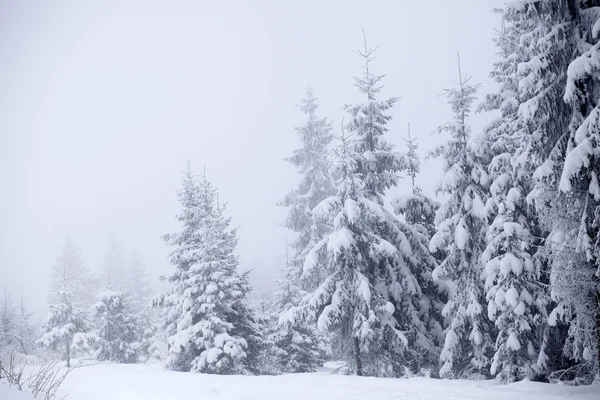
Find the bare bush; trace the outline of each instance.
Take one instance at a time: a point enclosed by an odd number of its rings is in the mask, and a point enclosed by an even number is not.
[[[7,362],[3,362],[0,358],[0,380],[5,379],[10,385],[15,386],[18,390],[23,391],[24,389],[32,394],[34,398],[49,400],[55,397],[57,391],[69,373],[73,368],[62,369],[57,367],[57,362],[46,362],[36,369],[31,371],[27,377],[23,376],[27,363],[19,365],[15,361],[15,356],[13,352],[9,357]]]

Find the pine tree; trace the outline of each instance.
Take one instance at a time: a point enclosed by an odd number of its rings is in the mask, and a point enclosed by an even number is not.
[[[560,176],[557,176],[559,202],[568,206],[561,208],[566,211],[555,225],[562,233],[562,238],[553,237],[555,244],[559,246],[556,250],[562,254],[557,257],[562,264],[555,264],[552,273],[553,280],[552,293],[558,303],[552,315],[552,319],[561,318],[570,324],[569,335],[565,350],[569,356],[586,367],[588,380],[600,373],[600,185],[598,179],[600,175],[600,106],[598,106],[600,85],[596,78],[600,69],[600,15],[594,6],[579,1],[577,8],[575,35],[578,53],[568,66],[564,100],[571,108],[571,117],[564,147],[564,162]]]
[[[64,268],[72,281],[73,287],[70,288],[73,292],[75,302],[81,303],[82,307],[89,307],[94,301],[94,297],[99,285],[97,280],[85,265],[81,252],[81,248],[70,235],[66,235],[61,249],[61,253],[53,268],[53,272],[54,276],[61,276]],[[61,290],[63,283],[60,279],[52,280],[51,287],[52,292]]]
[[[579,246],[579,238],[587,239],[581,233],[593,227],[593,207],[588,208],[591,203],[585,199],[585,181],[583,191],[576,182],[574,191],[567,182],[573,183],[573,166],[577,171],[585,157],[574,156],[575,163],[565,162],[565,158],[574,150],[585,135],[577,134],[587,128],[594,118],[593,82],[590,78],[594,68],[594,24],[597,19],[595,8],[589,2],[558,1],[533,3],[526,1],[512,2],[505,7],[503,14],[510,22],[525,28],[518,34],[517,43],[524,59],[518,66],[520,103],[518,114],[528,129],[528,149],[524,154],[535,168],[533,189],[526,198],[535,205],[541,228],[537,234],[543,245],[536,255],[548,262],[550,291],[553,302],[549,323],[555,327],[550,333],[547,345],[560,346],[560,349],[548,347],[551,374],[550,379],[565,379],[582,378],[589,381],[598,362],[592,354],[597,346],[593,333],[598,305],[594,293],[597,283],[593,262]],[[573,360],[571,366],[553,362],[560,355],[559,351]]]
[[[89,336],[85,334],[89,331],[88,319],[82,302],[77,300],[76,294],[82,290],[81,272],[73,266],[80,266],[78,252],[73,252],[74,246],[63,246],[62,253],[53,271],[50,301],[44,325],[45,334],[35,343],[41,346],[53,349],[59,349],[63,351],[63,356],[67,366],[70,367],[71,356],[72,352],[81,349],[87,348]]]
[[[131,253],[126,271],[125,279],[126,285],[126,290],[130,298],[130,308],[136,312],[143,312],[151,306],[152,292],[152,287],[150,277],[145,264],[138,252],[134,249]]]
[[[96,334],[98,344],[96,350],[96,358],[101,361],[107,360],[122,363],[137,363],[140,344],[139,320],[135,315],[130,313],[125,293],[113,290],[109,287],[99,295],[99,301],[91,307],[93,314],[96,319],[97,330]]]
[[[435,234],[435,218],[436,212],[440,205],[439,203],[423,193],[421,188],[416,183],[416,179],[417,175],[420,171],[420,161],[417,153],[418,145],[415,138],[411,136],[409,123],[408,137],[402,139],[407,143],[408,151],[405,155],[408,157],[409,163],[406,173],[411,180],[411,186],[412,190],[410,194],[398,197],[392,200],[392,204],[397,214],[403,215],[407,223],[416,228],[429,239]]]
[[[312,276],[320,269],[326,273],[315,290],[305,296],[298,307],[294,307],[282,316],[282,322],[316,321],[319,329],[336,333],[349,357],[350,369],[360,375],[399,376],[419,370],[436,349],[423,317],[428,315],[427,302],[422,302],[422,294],[416,274],[421,272],[414,253],[422,244],[415,231],[384,207],[383,197],[387,189],[397,184],[399,172],[409,166],[406,157],[393,151],[393,146],[385,140],[386,126],[391,118],[387,113],[396,101],[395,97],[384,101],[377,101],[382,76],[373,74],[370,69],[373,51],[365,46],[364,56],[366,63],[365,73],[355,81],[359,92],[366,97],[366,103],[345,107],[352,119],[347,127],[354,136],[352,140],[345,138],[337,152],[337,161],[333,171],[338,184],[337,193],[321,202],[313,211],[313,219],[326,218],[334,229],[308,251],[303,270],[303,277]],[[424,248],[423,256],[431,257]]]
[[[486,235],[487,246],[481,259],[485,263],[488,316],[495,323],[498,333],[490,372],[502,382],[511,382],[526,378],[531,379],[543,372],[548,358],[546,351],[546,318],[549,299],[541,282],[542,272],[546,267],[544,258],[535,254],[540,242],[535,236],[541,234],[535,209],[526,202],[526,197],[533,188],[533,172],[537,166],[536,143],[532,143],[535,132],[520,112],[520,107],[527,95],[520,95],[520,80],[524,77],[519,71],[520,66],[527,63],[529,55],[527,49],[522,45],[521,36],[531,31],[534,25],[530,19],[510,12],[510,6],[508,11],[503,9],[503,29],[495,40],[500,60],[496,62],[491,75],[499,85],[498,92],[487,95],[480,109],[488,111],[498,110],[500,115],[486,129],[493,157],[488,167],[488,173],[492,182],[486,206],[488,217],[492,221]]]
[[[327,157],[327,148],[332,139],[331,121],[317,116],[318,105],[313,88],[309,85],[299,107],[302,113],[308,118],[305,126],[295,128],[302,144],[301,148],[295,150],[286,160],[297,168],[298,172],[303,175],[298,188],[290,191],[278,205],[291,208],[284,225],[298,234],[298,238],[291,243],[294,253],[286,279],[290,279],[289,284],[299,285],[298,280],[302,273],[302,267],[309,251],[323,236],[330,229],[324,220],[312,219],[312,210],[323,200],[334,193],[332,181],[329,171],[329,163]],[[318,281],[319,277],[312,277],[312,282],[308,278],[303,282],[305,286],[314,288],[314,281]]]
[[[33,316],[33,312],[28,311],[26,304],[26,298],[21,287],[21,293],[19,299],[19,307],[15,323],[15,333],[20,343],[19,350],[25,354],[30,354],[32,350],[32,346],[34,341],[34,327],[31,321],[31,317]]]
[[[411,136],[409,123],[407,138],[403,138],[407,145],[408,150],[406,154],[409,163],[406,172],[407,176],[410,177],[412,190],[410,194],[404,195],[392,200],[392,204],[397,214],[403,216],[407,224],[418,232],[413,235],[420,239],[421,245],[416,249],[420,252],[415,255],[420,262],[419,269],[421,273],[416,275],[423,294],[423,301],[428,302],[428,315],[424,317],[427,321],[428,328],[432,335],[437,348],[441,348],[443,343],[443,323],[442,310],[447,293],[447,288],[440,282],[432,282],[432,272],[437,266],[436,259],[443,260],[443,254],[440,250],[434,256],[435,260],[423,254],[429,253],[429,243],[431,238],[435,233],[435,215],[440,206],[438,202],[423,193],[421,189],[416,183],[416,178],[420,170],[420,161],[417,153],[418,145],[415,138]],[[434,375],[437,375],[437,367],[435,362],[431,361],[431,365],[434,369]],[[436,352],[436,356],[440,353]]]
[[[318,346],[319,340],[312,324],[305,323],[298,323],[292,326],[288,324],[280,324],[275,320],[276,327],[269,336],[276,351],[275,358],[281,372],[289,373],[298,372],[312,372],[322,365]],[[293,307],[299,304],[305,292],[300,289],[296,283],[298,279],[296,270],[286,251],[286,265],[284,271],[285,279],[280,282],[280,290],[275,293],[274,307],[279,315],[285,314]]]
[[[487,198],[488,176],[485,170],[490,155],[485,138],[472,137],[467,121],[478,85],[469,85],[469,78],[462,75],[459,62],[459,80],[457,88],[445,90],[454,115],[454,120],[440,127],[438,132],[448,132],[451,137],[446,143],[432,151],[430,155],[444,157],[444,176],[437,190],[449,196],[439,209],[436,216],[437,230],[430,243],[430,249],[432,253],[442,250],[447,256],[433,272],[434,278],[447,283],[450,289],[448,301],[443,310],[443,315],[450,321],[445,333],[445,343],[440,357],[443,364],[440,373],[442,377],[465,377],[484,372],[488,366],[492,337],[492,328],[483,311],[485,296],[483,285],[483,270],[481,255],[485,248],[485,235],[487,228],[485,205]]]
[[[157,304],[165,308],[165,326],[167,330],[169,349],[168,368],[176,370],[223,374],[233,374],[242,373],[251,369],[254,356],[258,346],[253,316],[243,303],[249,290],[247,274],[238,274],[238,259],[234,253],[237,242],[237,230],[230,228],[231,219],[224,216],[224,207],[216,204],[216,191],[206,176],[200,181],[188,170],[183,179],[183,186],[178,194],[182,210],[178,217],[182,227],[180,232],[163,236],[165,241],[172,249],[169,259],[176,269],[167,277],[172,289],[159,297]]]
[[[158,332],[158,310],[152,308],[152,294],[153,292],[149,274],[145,264],[138,252],[134,249],[131,254],[125,276],[125,292],[128,300],[127,310],[137,316],[138,326],[138,359],[145,360],[152,356],[153,341]]]
[[[0,301],[0,349],[4,350],[17,348],[19,344],[19,338],[16,333],[16,321],[17,317],[11,296],[8,294],[6,284],[4,287],[4,295],[3,300]]]

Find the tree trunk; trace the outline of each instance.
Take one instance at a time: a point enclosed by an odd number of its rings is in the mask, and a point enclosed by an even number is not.
[[[356,337],[353,338],[354,346],[354,354],[356,366],[356,375],[359,376],[363,376],[363,371],[362,362],[360,356],[360,350],[359,339]]]

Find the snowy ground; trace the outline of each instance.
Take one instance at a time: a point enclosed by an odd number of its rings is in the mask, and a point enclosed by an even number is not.
[[[133,365],[100,364],[79,368],[72,371],[57,394],[57,399],[67,395],[68,400],[266,400],[436,400],[444,399],[455,400],[483,399],[488,400],[547,400],[558,399],[585,400],[600,400],[600,385],[574,387],[527,382],[498,386],[491,382],[457,381],[436,380],[423,378],[399,379],[364,378],[349,376],[331,375],[327,369],[318,373],[252,377],[242,376],[218,376],[166,371],[158,365]],[[0,383],[0,400],[26,400],[30,398]]]

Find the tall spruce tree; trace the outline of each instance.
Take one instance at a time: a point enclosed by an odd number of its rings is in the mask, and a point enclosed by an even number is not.
[[[319,203],[333,193],[333,185],[329,170],[329,162],[327,156],[328,146],[332,139],[331,121],[317,116],[318,105],[313,88],[309,85],[299,107],[307,119],[306,124],[295,129],[303,146],[296,150],[286,160],[295,166],[303,177],[298,187],[286,195],[279,205],[291,208],[284,225],[299,235],[291,244],[294,251],[292,259],[288,258],[284,273],[284,278],[276,295],[276,307],[279,314],[285,313],[292,307],[297,305],[305,293],[303,289],[313,289],[320,279],[321,271],[316,270],[314,275],[306,276],[301,280],[303,264],[309,251],[331,229],[325,219],[313,218],[312,211]],[[317,347],[317,335],[312,325],[299,322],[298,326],[283,324],[277,326],[271,336],[277,349],[279,349],[278,359],[282,372],[304,372],[316,370],[320,362]]]
[[[374,51],[365,45],[365,73],[355,81],[359,92],[366,98],[364,103],[345,107],[351,119],[347,127],[354,138],[344,138],[337,151],[337,159],[333,169],[337,183],[337,193],[321,202],[313,211],[313,219],[326,218],[333,227],[333,231],[327,234],[308,252],[303,269],[303,277],[316,276],[315,271],[325,271],[324,277],[316,288],[305,296],[298,307],[291,308],[281,319],[290,323],[315,320],[321,330],[335,332],[347,352],[350,369],[360,375],[397,376],[420,371],[437,352],[425,320],[429,311],[416,275],[421,273],[417,257],[431,257],[415,230],[401,221],[390,211],[384,207],[383,197],[387,189],[397,184],[399,172],[407,168],[408,162],[406,156],[396,153],[384,137],[390,117],[387,113],[397,99],[377,100],[383,76],[373,74],[370,68]]]
[[[309,84],[299,107],[301,111],[307,118],[306,125],[294,129],[300,139],[302,146],[294,151],[286,160],[296,167],[302,178],[298,187],[286,195],[279,205],[290,209],[284,225],[298,234],[298,238],[291,243],[294,253],[286,274],[289,284],[299,284],[299,278],[302,273],[302,267],[309,251],[330,229],[325,221],[312,218],[312,211],[320,202],[334,193],[333,183],[329,171],[329,164],[327,156],[328,146],[332,140],[332,130],[330,121],[317,115],[318,106],[314,91]],[[305,280],[304,285],[314,288],[314,283]]]
[[[536,255],[547,260],[551,298],[553,302],[549,322],[555,328],[550,331],[546,351],[550,353],[548,361],[551,379],[581,379],[588,382],[597,368],[597,357],[591,354],[597,346],[597,339],[593,337],[597,306],[594,292],[597,285],[593,263],[579,245],[581,239],[588,240],[581,233],[589,228],[593,233],[593,207],[586,197],[593,200],[593,194],[585,195],[587,184],[575,177],[581,171],[583,175],[592,170],[586,167],[580,170],[581,163],[564,161],[586,135],[582,133],[594,119],[593,80],[594,25],[597,18],[596,8],[592,3],[566,0],[537,2],[518,1],[505,5],[504,17],[528,27],[519,37],[519,44],[526,58],[519,65],[519,116],[528,126],[530,135],[528,156],[536,168],[534,175],[534,188],[526,199],[536,206],[541,229],[538,234],[543,245]],[[559,350],[572,360],[570,364],[552,362],[560,356]],[[571,160],[584,160],[576,152]]]
[[[474,374],[487,372],[492,344],[492,327],[484,312],[485,296],[483,284],[483,268],[481,256],[485,248],[485,234],[488,226],[486,218],[485,205],[489,183],[486,168],[490,156],[485,138],[472,136],[467,121],[478,85],[469,85],[469,78],[461,74],[459,61],[459,80],[456,88],[446,90],[446,95],[454,116],[454,120],[438,128],[440,132],[449,132],[450,140],[433,150],[429,155],[444,157],[444,176],[437,190],[449,196],[436,213],[437,230],[430,242],[430,252],[444,251],[446,257],[433,272],[434,279],[444,281],[450,289],[448,301],[442,311],[449,321],[441,354],[442,367],[440,373],[442,377],[468,377]]]
[[[409,163],[405,174],[411,179],[411,193],[399,197],[392,200],[392,204],[396,213],[403,216],[407,224],[416,230],[421,241],[421,251],[429,248],[430,239],[435,233],[435,215],[441,204],[422,192],[416,181],[417,176],[420,171],[420,160],[417,153],[418,145],[415,138],[411,136],[409,123],[407,137],[403,139],[407,145],[408,150],[406,154]],[[434,335],[436,347],[441,348],[444,342],[442,309],[446,299],[447,289],[442,282],[432,282],[432,272],[437,266],[437,262],[430,257],[422,257],[420,267],[421,273],[416,275],[423,292],[424,301],[429,302],[429,308],[428,323],[429,329]],[[441,261],[443,254],[438,251],[434,258]],[[437,375],[436,363],[431,363],[435,375]]]
[[[495,63],[491,76],[499,85],[498,92],[487,95],[479,109],[487,111],[498,111],[499,115],[486,129],[493,157],[488,167],[491,183],[489,197],[486,205],[488,217],[491,222],[486,235],[487,246],[481,258],[485,265],[486,285],[489,318],[495,323],[498,333],[490,372],[503,382],[510,382],[526,378],[531,379],[543,372],[548,358],[546,351],[546,319],[549,300],[542,282],[545,258],[535,256],[540,240],[535,236],[540,234],[536,211],[526,201],[526,196],[531,192],[533,185],[532,175],[539,157],[534,154],[536,144],[532,142],[534,132],[519,112],[524,96],[520,96],[520,80],[524,77],[519,71],[519,66],[528,61],[529,54],[520,38],[535,26],[530,19],[503,10],[503,29],[495,39],[499,60]]]
[[[158,298],[157,304],[165,308],[164,321],[168,336],[169,351],[167,366],[174,370],[224,374],[243,373],[252,369],[253,352],[259,351],[253,317],[250,311],[243,303],[249,290],[247,274],[237,272],[238,260],[234,253],[237,242],[237,230],[230,228],[230,218],[224,216],[224,206],[219,206],[216,201],[216,191],[206,176],[199,180],[188,170],[183,179],[182,188],[178,194],[182,210],[177,218],[182,225],[180,233],[164,235],[165,242],[172,248],[169,258],[175,269],[167,278],[172,288]]]
[[[562,237],[557,244],[562,245],[560,260],[564,262],[553,267],[553,292],[558,304],[552,316],[566,320],[570,323],[569,338],[565,350],[575,360],[585,366],[588,381],[600,372],[600,147],[600,84],[597,78],[600,68],[600,13],[597,5],[586,2],[577,2],[575,35],[578,52],[577,56],[568,66],[564,100],[572,110],[564,153],[564,162],[558,184],[559,200],[568,206],[563,208],[566,212],[562,216],[565,222],[560,222]]]

